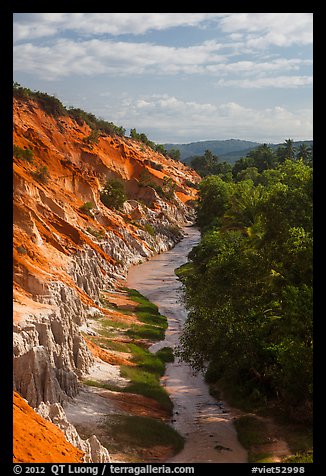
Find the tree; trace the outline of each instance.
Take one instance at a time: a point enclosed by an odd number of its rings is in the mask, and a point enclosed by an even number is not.
[[[262,145],[250,151],[246,156],[253,159],[253,166],[256,167],[259,173],[267,169],[273,168],[276,162],[276,158],[274,153],[270,147],[266,144],[262,144]]]
[[[277,155],[278,162],[282,163],[283,162],[287,159],[291,159],[292,161],[295,157],[295,150],[292,139],[287,139],[283,145],[279,146],[276,152],[276,157]]]
[[[212,222],[216,221],[221,217],[222,217],[228,206],[232,189],[232,184],[225,183],[219,176],[207,176],[199,185],[199,196],[197,208],[197,223],[201,229],[211,226]]]
[[[180,161],[181,157],[181,154],[179,149],[170,149],[167,153],[171,158],[177,161]]]
[[[300,144],[299,149],[297,153],[296,157],[298,160],[301,159],[307,164],[311,164],[312,162],[312,149],[305,144],[303,143],[304,144]]]
[[[269,399],[275,399],[292,415],[297,407],[306,408],[305,418],[310,418],[312,391],[312,244],[312,167],[306,164],[303,159],[295,160],[288,158],[274,168],[267,168],[261,174],[257,185],[251,180],[244,180],[234,183],[227,183],[217,176],[205,177],[200,184],[197,212],[197,221],[202,231],[202,239],[189,255],[190,263],[184,276],[185,298],[188,314],[181,340],[179,355],[197,369],[204,369],[210,382],[215,382],[220,379],[241,391],[246,400],[260,404]],[[251,159],[259,157],[254,154]]]

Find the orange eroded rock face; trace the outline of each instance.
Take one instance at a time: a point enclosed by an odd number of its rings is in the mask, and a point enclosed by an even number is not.
[[[103,361],[112,365],[120,365],[135,366],[136,364],[125,358],[120,356],[116,353],[108,351],[109,350],[104,349],[90,341],[90,340],[84,337],[84,338],[89,349],[94,356],[99,358]]]
[[[108,178],[117,178],[123,181],[127,198],[131,200],[148,201],[149,205],[156,213],[160,213],[160,205],[152,185],[162,186],[165,178],[173,180],[176,200],[183,204],[196,198],[197,190],[188,184],[200,181],[196,173],[180,162],[172,160],[129,138],[114,136],[100,136],[97,142],[90,144],[85,141],[91,130],[86,124],[80,125],[68,116],[56,118],[45,113],[35,101],[14,98],[13,110],[14,116],[14,144],[22,149],[30,149],[33,153],[32,161],[14,156],[14,279],[22,289],[33,294],[46,294],[41,284],[57,280],[65,282],[70,286],[75,286],[65,271],[69,258],[87,246],[91,249],[105,262],[115,265],[117,261],[98,244],[98,236],[109,231],[122,239],[120,229],[124,229],[141,244],[146,247],[132,220],[142,218],[141,211],[134,210],[134,215],[128,215],[105,207],[100,199],[100,191]],[[36,178],[36,172],[46,166],[48,178],[43,182]],[[87,202],[92,203],[95,213],[85,213],[79,209]],[[83,289],[78,289],[85,303],[91,304]]]
[[[14,392],[13,400],[14,404],[13,411],[14,438],[13,445],[13,462],[18,463],[79,463],[83,461],[84,453],[75,447],[66,440],[64,434],[53,424],[47,421],[37,414],[18,393]]]
[[[14,181],[14,225],[13,229],[15,353],[15,387],[34,407],[49,396],[50,403],[56,402],[61,394],[74,395],[76,383],[82,372],[86,372],[92,363],[92,354],[106,362],[116,365],[133,364],[123,357],[100,348],[90,341],[84,342],[79,329],[87,321],[89,310],[100,313],[108,318],[133,323],[137,318],[102,306],[99,292],[123,283],[128,266],[167,249],[178,239],[174,229],[176,224],[184,225],[192,215],[187,204],[196,198],[197,188],[190,185],[200,182],[199,176],[185,165],[173,160],[130,138],[114,136],[101,136],[91,144],[88,140],[91,130],[86,123],[79,124],[68,115],[57,117],[47,114],[35,100],[15,98],[13,103]],[[80,462],[83,454],[68,443],[59,429],[36,414],[19,395],[15,394],[14,417],[15,425],[14,462]],[[127,199],[123,211],[106,207],[101,200],[101,191],[109,178],[122,180]],[[117,305],[128,308],[129,304],[116,301]],[[168,185],[170,194],[164,194],[164,188]],[[58,369],[59,379],[54,371]],[[32,151],[24,154],[24,149]]]

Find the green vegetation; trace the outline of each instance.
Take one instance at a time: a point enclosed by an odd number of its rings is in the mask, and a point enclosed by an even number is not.
[[[253,447],[268,443],[268,441],[266,438],[266,424],[262,421],[253,416],[247,415],[236,419],[234,424],[237,431],[239,441],[244,448],[248,451],[248,463],[261,462],[269,462],[265,460],[267,460],[271,455],[265,454],[258,454],[253,452]]]
[[[126,200],[126,195],[125,195],[123,182],[117,179],[108,179],[103,189],[100,193],[100,198],[102,202],[106,207],[111,208],[118,210],[122,208],[123,205]]]
[[[102,337],[90,339],[105,348],[132,353],[132,360],[137,366],[120,365],[121,375],[130,381],[128,385],[119,391],[139,394],[153,399],[157,401],[163,409],[172,414],[173,405],[166,390],[161,386],[160,379],[164,374],[165,370],[165,363],[172,362],[174,358],[172,349],[166,347],[155,353],[150,352],[147,348],[150,342],[164,339],[165,330],[167,327],[167,319],[159,313],[157,306],[136,290],[127,288],[123,288],[127,295],[135,304],[135,309],[131,310],[127,309],[123,306],[114,306],[115,310],[125,314],[135,314],[140,321],[144,323],[143,325],[121,321],[115,321],[105,318],[98,320],[100,327],[98,331]],[[117,332],[132,339],[128,344],[111,341],[110,340]],[[102,299],[102,304],[109,308],[110,304],[106,299]],[[103,383],[99,382],[96,385],[106,388]],[[87,384],[93,385],[92,381]]]
[[[98,143],[98,140],[100,135],[100,131],[98,130],[93,129],[88,136],[87,136],[83,138],[83,142],[87,143],[88,144],[93,144]]]
[[[173,149],[168,152],[164,147],[162,144],[154,144],[156,143],[150,140],[149,140],[145,133],[138,133],[135,128],[131,128],[133,129],[130,129],[130,137],[135,140],[136,140],[149,147],[156,152],[160,153],[165,156],[167,156],[175,160],[179,160],[180,158],[180,154],[179,150],[175,149]],[[153,168],[158,168],[154,166]]]
[[[248,462],[271,462],[271,454],[257,452],[259,446],[270,443],[270,439],[267,435],[269,435],[267,425],[263,419],[250,415],[245,415],[235,420],[235,427],[237,431],[239,440],[243,447],[248,450]],[[313,458],[312,447],[313,443],[312,438],[312,431],[301,425],[294,425],[287,420],[282,420],[282,436],[286,441],[290,450],[293,455],[288,457],[283,458],[282,462],[293,463],[313,463]]]
[[[308,463],[313,463],[313,453],[312,449],[313,445],[313,433],[311,428],[308,428],[303,425],[294,425],[285,420],[284,432],[286,440],[291,451],[293,455],[283,460],[285,462],[293,463],[297,462]]]
[[[130,380],[132,382],[122,390],[125,392],[139,394],[157,401],[161,407],[172,415],[173,404],[166,390],[160,385],[160,378],[164,371],[164,365],[158,365],[148,358],[147,360],[149,369],[152,367],[152,370],[144,370],[140,367],[121,366],[121,376]],[[155,370],[155,366],[159,368],[159,371]],[[163,362],[159,359],[160,363]]]
[[[92,380],[84,380],[83,383],[84,385],[101,388],[112,391],[120,391],[123,390],[119,387],[115,385],[111,384],[106,384],[108,383]]]
[[[158,341],[164,339],[165,330],[164,328],[151,325],[142,325],[132,324],[125,334],[135,340],[141,340],[143,339],[153,341]]]
[[[20,245],[21,246],[16,247],[17,252],[22,255],[24,255],[28,254],[28,252],[26,248]]]
[[[193,169],[197,171],[197,173],[203,177],[210,175],[218,175],[224,179],[224,180],[229,181],[232,179],[232,167],[229,163],[225,162],[220,162],[218,156],[214,155],[210,150],[206,150],[203,156],[196,156],[191,159],[190,164]]]
[[[162,199],[166,199],[170,200],[173,198],[176,185],[172,179],[164,176],[162,185],[155,183],[151,174],[147,170],[143,170],[139,177],[139,185],[145,187],[149,187],[153,188]]]
[[[47,166],[41,166],[37,168],[37,170],[31,172],[32,177],[39,182],[45,184],[47,183],[49,178],[49,174]]]
[[[153,226],[149,223],[146,223],[143,228],[144,228],[144,230],[152,236],[155,236],[155,230]]]
[[[99,240],[101,240],[105,238],[105,234],[104,230],[97,230],[90,227],[87,227],[86,231],[92,235]]]
[[[203,155],[194,156],[188,159],[191,166],[197,173],[203,177],[211,175],[217,175],[225,181],[230,182],[233,178],[236,182],[248,179],[252,179],[255,184],[259,182],[260,175],[263,171],[275,168],[278,164],[283,162],[287,159],[293,160],[296,159],[302,159],[305,164],[312,164],[312,149],[302,142],[296,149],[292,140],[288,139],[285,143],[273,148],[265,144],[260,145],[247,152],[246,155],[238,159],[233,166],[228,162],[220,160],[218,156],[213,154],[211,150],[206,150]]]
[[[14,144],[13,147],[13,156],[20,159],[24,160],[28,162],[33,163],[34,159],[34,154],[32,150],[28,148],[25,149],[18,146]]]
[[[207,362],[206,380],[211,384],[221,382],[222,388],[253,409],[264,408],[272,403],[294,420],[301,420],[308,426],[311,422],[313,338],[312,326],[312,164],[304,149],[298,159],[289,139],[280,151],[272,152],[266,145],[250,153],[247,158],[234,165],[231,182],[218,175],[207,176],[200,182],[197,209],[197,222],[202,232],[202,241],[189,253],[190,263],[177,271],[185,286],[185,301],[189,311],[178,354],[196,369],[204,369]]]
[[[94,131],[94,134],[90,136],[90,141],[97,142],[98,137],[103,134],[111,136],[116,135],[122,137],[125,135],[125,130],[122,126],[118,126],[113,123],[100,118],[97,118],[94,114],[86,112],[79,108],[69,107],[68,112],[69,116],[75,120],[81,127],[84,122]],[[84,139],[87,140],[87,138]]]
[[[91,217],[92,215],[91,210],[93,209],[94,205],[92,202],[85,202],[80,208],[79,206],[79,210],[83,213]]]
[[[46,93],[43,93],[39,91],[33,91],[28,88],[22,87],[19,83],[15,82],[13,84],[13,93],[14,97],[24,100],[27,100],[31,99],[36,101],[43,110],[49,115],[56,117],[63,116],[67,116],[67,111],[59,99]]]
[[[168,363],[174,362],[175,358],[174,357],[174,353],[172,348],[168,347],[164,347],[156,352],[156,356],[163,361],[163,362]]]
[[[19,83],[15,82],[13,84],[13,96],[22,100],[33,100],[37,102],[41,109],[49,115],[56,118],[61,117],[68,116],[73,119],[81,126],[85,123],[93,130],[88,138],[91,142],[97,135],[97,138],[100,134],[109,135],[113,135],[124,136],[125,132],[125,129],[105,120],[97,118],[95,115],[84,111],[82,109],[64,106],[59,99],[46,93],[43,93],[39,91],[33,91],[20,85]]]
[[[122,446],[146,448],[150,448],[156,445],[164,445],[171,446],[176,454],[178,452],[184,447],[184,438],[170,426],[165,423],[155,419],[146,417],[121,415],[109,415],[105,422],[105,426],[113,439],[112,446],[120,449]]]

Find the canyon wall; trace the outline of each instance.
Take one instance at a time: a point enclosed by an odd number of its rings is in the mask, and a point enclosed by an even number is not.
[[[154,151],[143,144],[125,137],[102,135],[93,142],[87,140],[91,131],[85,123],[79,124],[67,115],[60,117],[49,115],[35,100],[14,99],[14,324],[14,389],[33,407],[38,408],[41,414],[61,427],[68,439],[84,452],[84,461],[102,461],[108,458],[98,441],[82,443],[64,418],[60,404],[78,393],[80,379],[86,374],[95,361],[86,344],[81,331],[88,333],[87,318],[99,312],[108,312],[101,307],[100,290],[113,288],[124,281],[129,267],[170,248],[183,237],[180,227],[192,223],[194,216],[193,202],[196,197],[197,174],[183,164]],[[121,209],[108,208],[101,202],[101,191],[108,179],[117,179],[123,183],[126,199]]]

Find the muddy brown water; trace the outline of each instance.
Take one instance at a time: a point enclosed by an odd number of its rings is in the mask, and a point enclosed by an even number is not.
[[[174,405],[174,413],[170,424],[185,437],[185,445],[182,451],[166,462],[170,463],[242,463],[247,462],[247,452],[239,443],[233,423],[234,414],[225,402],[218,402],[212,397],[201,373],[194,373],[189,365],[176,358],[174,363],[167,364],[165,375],[162,379],[162,383],[168,392]],[[155,352],[161,348],[167,346],[174,348],[178,344],[187,315],[182,299],[182,289],[181,284],[173,271],[186,262],[188,254],[191,250],[200,240],[200,233],[196,228],[188,227],[184,229],[185,235],[184,239],[171,250],[156,256],[146,262],[131,268],[128,273],[127,287],[136,289],[159,307],[159,312],[167,317],[168,323],[165,340],[154,344],[149,350]]]

